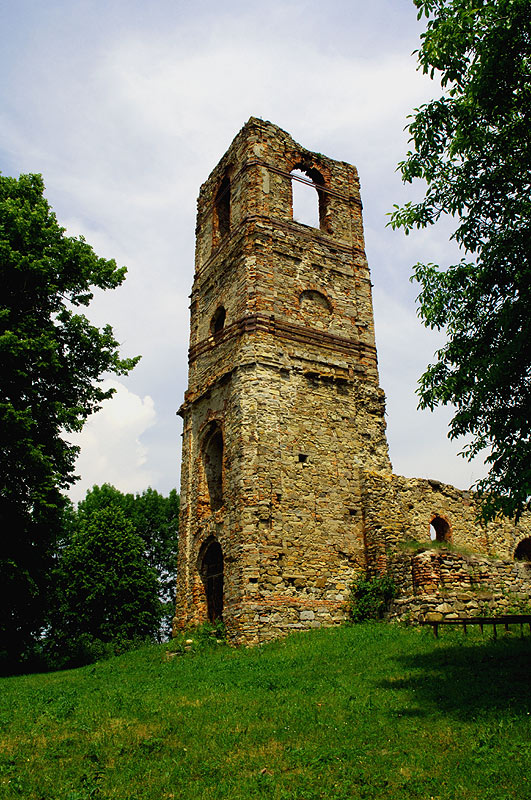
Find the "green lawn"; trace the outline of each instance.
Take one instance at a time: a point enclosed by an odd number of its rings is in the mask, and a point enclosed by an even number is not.
[[[531,637],[515,633],[493,641],[488,633],[443,630],[437,641],[430,630],[378,624],[361,625],[305,633],[259,648],[234,650],[221,645],[165,660],[166,648],[152,646],[95,665],[60,673],[5,678],[0,680],[0,798],[34,800],[86,800],[100,798],[127,800],[181,798],[189,800],[268,798],[291,800],[352,800],[356,798],[446,800],[524,800],[531,797],[529,769],[531,762]]]

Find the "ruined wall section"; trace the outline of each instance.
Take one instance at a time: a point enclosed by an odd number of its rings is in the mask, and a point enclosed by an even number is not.
[[[478,523],[474,494],[434,480],[414,479],[373,471],[363,471],[361,477],[368,568],[369,574],[389,573],[395,581],[399,592],[391,610],[391,617],[406,621],[438,620],[466,615],[515,613],[529,609],[531,593],[531,573],[529,564],[514,562],[517,545],[523,541],[531,541],[531,516],[526,514],[517,523],[508,519],[501,519],[484,526]],[[437,527],[437,543],[432,542],[434,530],[430,523]]]
[[[396,552],[404,542],[413,541],[421,543],[430,541],[430,524],[441,522],[439,541],[446,541],[457,547],[498,558],[513,559],[517,545],[531,534],[531,516],[526,514],[517,522],[504,517],[482,526],[478,521],[473,492],[460,490],[450,485],[435,480],[407,478],[368,470],[363,472],[364,502],[367,518],[366,523],[367,535],[382,552]]]
[[[412,555],[401,554],[411,571],[411,587],[393,602],[390,617],[402,621],[435,621],[471,616],[494,616],[531,612],[531,570],[529,564],[506,560],[499,560],[479,555],[466,555],[443,549],[439,550],[425,550]]]

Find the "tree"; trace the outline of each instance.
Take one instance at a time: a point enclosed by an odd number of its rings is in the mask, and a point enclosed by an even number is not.
[[[168,634],[175,611],[175,594],[179,495],[173,489],[167,498],[150,488],[140,494],[125,494],[109,484],[92,487],[76,508],[69,502],[62,513],[62,534],[57,540],[57,548],[47,620],[48,626],[42,641],[43,666],[62,667],[86,663],[110,652],[115,652],[146,638],[160,638],[161,634]]]
[[[159,625],[163,607],[158,597],[158,583],[156,574],[145,558],[143,541],[126,515],[116,502],[106,506],[93,509],[89,514],[80,516],[74,535],[62,552],[53,576],[55,600],[50,620],[51,624],[45,647],[55,666],[72,666],[92,661],[105,651],[105,645],[111,645],[113,649],[125,647],[132,642],[154,637]]]
[[[485,520],[501,512],[517,518],[529,505],[531,490],[531,316],[529,312],[531,297],[531,19],[529,0],[413,0],[419,16],[428,18],[418,57],[422,72],[440,78],[444,95],[415,110],[408,127],[413,147],[399,167],[406,183],[418,178],[427,182],[423,201],[396,206],[389,224],[408,233],[412,228],[424,228],[448,214],[455,222],[453,238],[465,253],[461,261],[444,269],[431,263],[415,265],[413,279],[420,283],[419,314],[427,328],[447,330],[447,343],[436,353],[437,361],[426,369],[419,382],[419,407],[432,409],[439,404],[454,404],[455,410],[448,436],[471,436],[462,454],[470,459],[488,447],[489,475],[477,484]]]
[[[78,504],[78,508],[74,515],[73,528],[81,523],[90,521],[94,513],[104,508],[119,508],[131,523],[143,542],[143,551],[147,565],[153,569],[157,577],[157,594],[163,606],[162,633],[169,634],[173,617],[175,613],[175,599],[179,506],[180,499],[176,489],[171,490],[167,498],[150,487],[142,493],[132,494],[124,494],[108,483],[101,486],[95,486],[87,492],[86,497]]]
[[[60,492],[74,481],[74,464],[78,449],[63,438],[64,434],[80,430],[86,418],[100,407],[101,402],[112,395],[98,384],[103,373],[126,374],[139,359],[121,359],[111,326],[97,329],[78,311],[92,300],[92,288],[109,289],[121,284],[127,272],[113,261],[99,258],[83,238],[67,237],[43,196],[44,186],[40,175],[23,175],[18,179],[0,176],[0,276],[2,292],[0,303],[0,369],[2,377],[0,400],[0,526],[3,536],[0,548],[0,567],[3,593],[0,626],[0,661],[14,663],[26,654],[42,625],[47,583],[59,515],[65,500]]]

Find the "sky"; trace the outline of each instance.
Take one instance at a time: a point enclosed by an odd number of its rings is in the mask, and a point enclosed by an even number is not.
[[[271,0],[267,3],[201,0],[1,0],[0,101],[0,171],[6,175],[42,172],[48,200],[69,235],[83,235],[99,255],[128,267],[126,282],[115,291],[97,292],[87,315],[96,325],[112,324],[123,356],[143,355],[139,365],[127,376],[104,378],[118,391],[72,440],[82,447],[76,468],[80,478],[69,494],[77,502],[92,485],[108,482],[125,492],[140,492],[150,486],[164,493],[179,485],[182,422],[176,414],[187,386],[188,306],[193,277],[196,198],[200,187],[249,116],[262,117],[288,131],[303,147],[357,165],[361,181],[367,254],[372,275],[380,380],[387,397],[388,437],[394,472],[408,476],[431,477],[466,489],[485,473],[482,462],[471,464],[458,455],[464,443],[446,438],[452,410],[417,411],[416,382],[445,337],[425,329],[417,317],[415,298],[419,289],[408,280],[416,261],[452,264],[459,255],[449,240],[450,227],[443,225],[407,236],[386,227],[392,206],[422,197],[422,186],[403,185],[396,167],[407,151],[406,117],[419,105],[441,94],[439,85],[417,71],[415,55],[423,28],[411,0]]]

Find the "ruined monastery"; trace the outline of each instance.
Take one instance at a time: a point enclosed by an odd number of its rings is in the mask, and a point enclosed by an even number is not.
[[[257,643],[295,630],[337,624],[347,617],[350,586],[361,575],[391,573],[401,591],[390,613],[398,619],[439,619],[460,614],[494,613],[523,608],[531,593],[531,521],[504,521],[484,527],[477,524],[473,495],[436,481],[393,475],[385,433],[385,400],[378,376],[369,267],[365,255],[359,180],[355,167],[306,150],[276,125],[251,117],[200,190],[197,215],[195,277],[192,291],[188,389],[179,412],[184,420],[176,630],[222,617],[232,642]],[[292,183],[301,180],[314,188],[319,211],[319,227],[309,227],[293,219]],[[456,548],[430,548],[430,529],[435,538]]]

